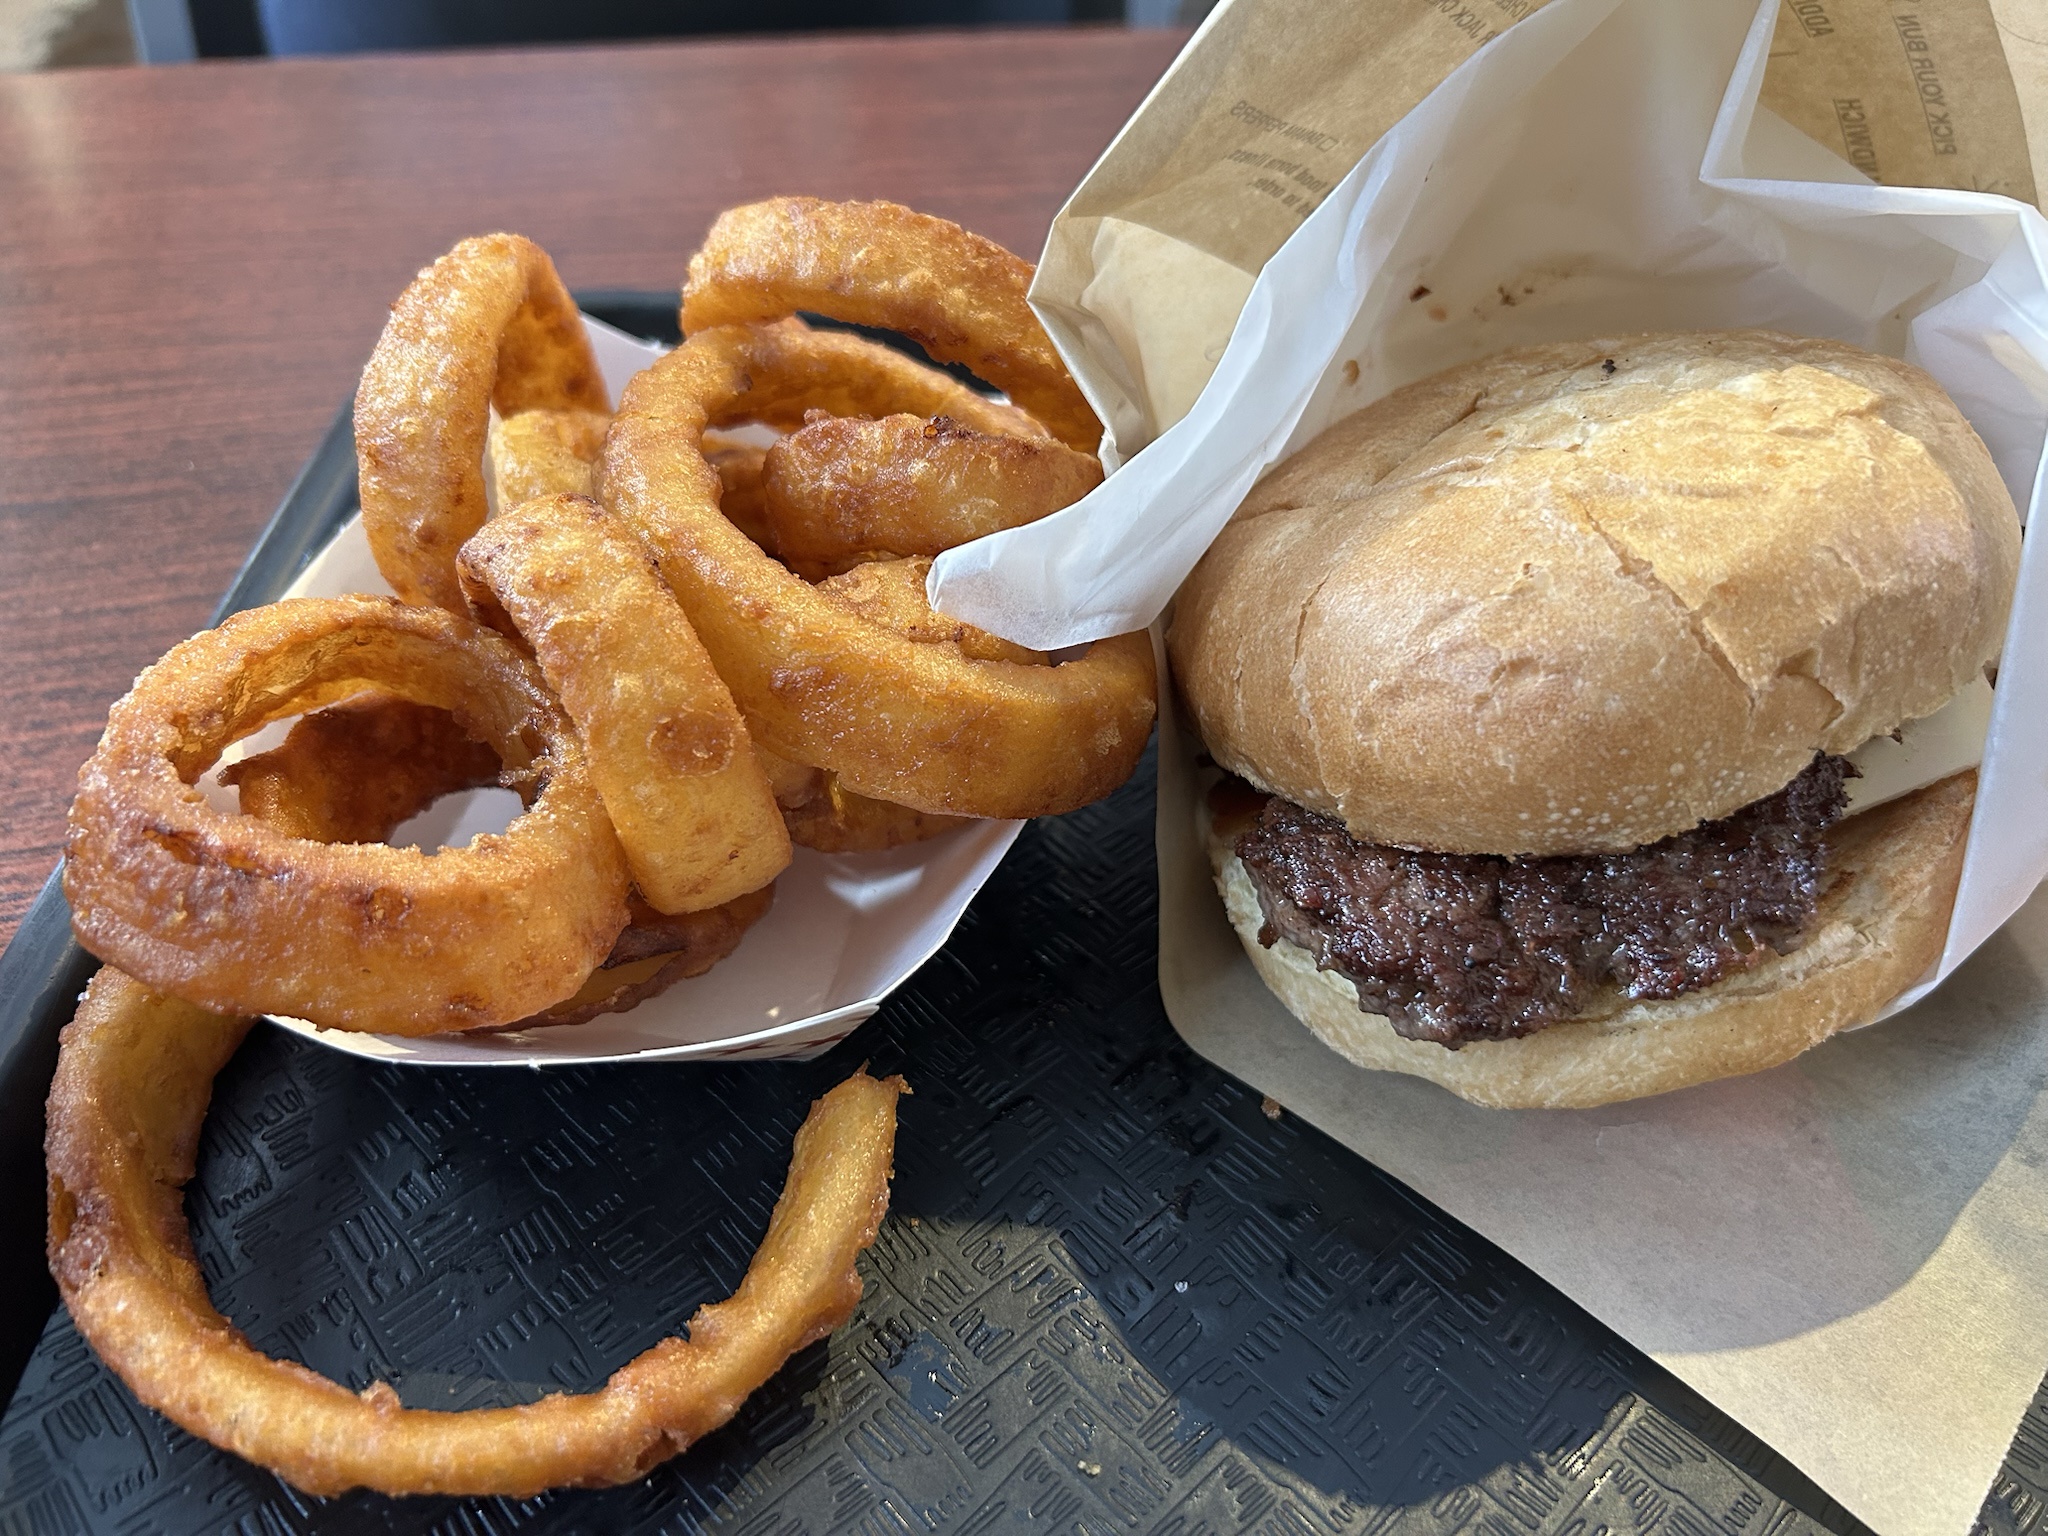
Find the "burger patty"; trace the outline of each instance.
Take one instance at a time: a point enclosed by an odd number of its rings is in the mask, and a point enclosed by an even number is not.
[[[1632,998],[1668,999],[1696,990],[1799,946],[1825,886],[1826,831],[1844,812],[1850,765],[1841,757],[1820,757],[1780,792],[1694,830],[1627,853],[1528,859],[1419,852],[1355,841],[1340,823],[1274,796],[1235,847],[1257,891],[1264,918],[1259,942],[1289,941],[1356,984],[1362,1010],[1387,1016],[1399,1034],[1455,1047],[1469,1040],[1517,1038],[1584,1011],[1601,988],[1612,984]]]

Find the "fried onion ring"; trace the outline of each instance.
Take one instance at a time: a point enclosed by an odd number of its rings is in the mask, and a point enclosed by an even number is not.
[[[847,332],[812,328],[799,319],[789,318],[747,330],[764,331],[784,342],[772,353],[778,370],[773,388],[740,392],[733,411],[714,424],[721,429],[754,422],[786,433],[799,429],[817,411],[833,416],[876,417],[900,412],[922,417],[945,416],[979,431],[1016,436],[1043,436],[1042,429],[1016,409],[978,393],[947,374],[890,347]],[[708,454],[730,443],[716,435],[702,446]]]
[[[956,645],[964,658],[1046,666],[1047,653],[1024,647],[931,609],[925,587],[932,560],[926,556],[861,563],[848,571],[819,583],[816,590],[888,631],[919,643]]]
[[[880,412],[911,412],[957,420],[968,430],[1030,441],[1048,441],[1043,429],[1021,411],[977,393],[944,373],[890,348],[854,335],[831,331],[812,332],[799,320],[787,320],[782,327],[806,333],[811,339],[790,363],[805,372],[786,397],[767,402],[755,424],[789,432],[813,418],[832,419],[836,410],[859,419]],[[780,556],[767,517],[763,479],[767,446],[716,429],[703,435],[702,452],[721,478],[721,510],[732,523],[769,554]],[[835,574],[849,562],[794,562],[808,580]]]
[[[764,511],[775,553],[786,562],[841,562],[878,551],[903,556],[931,556],[983,535],[1032,522],[1081,498],[1103,480],[1097,460],[1050,439],[1025,439],[982,432],[942,416],[925,419],[899,413],[878,420],[819,417],[765,451],[762,482]]]
[[[499,783],[501,766],[494,751],[468,737],[449,713],[385,695],[367,695],[302,718],[278,747],[228,766],[219,777],[239,789],[241,810],[290,835],[319,841],[379,842],[444,795]],[[573,1024],[630,1008],[680,982],[703,974],[732,952],[772,903],[772,884],[707,911],[676,915],[658,913],[636,892],[628,894],[629,922],[605,960],[572,997],[530,1018],[495,1028],[502,1030]]]
[[[213,1307],[193,1251],[181,1191],[192,1175],[213,1080],[248,1032],[249,1019],[224,1017],[162,995],[108,966],[96,975],[63,1038],[47,1118],[50,1268],[80,1334],[140,1399],[191,1433],[272,1471],[305,1492],[328,1497],[361,1485],[385,1493],[528,1497],[554,1486],[630,1483],[720,1426],[796,1352],[849,1320],[863,1290],[854,1260],[873,1240],[886,1209],[900,1080],[856,1074],[817,1101],[797,1135],[787,1179],[760,1247],[732,1298],[697,1311],[685,1338],[666,1338],[617,1371],[600,1391],[510,1407],[448,1412],[405,1408],[385,1381],[358,1395],[300,1365],[263,1356]]]
[[[446,795],[500,783],[502,764],[493,748],[470,737],[446,710],[374,693],[310,714],[296,723],[281,745],[224,767],[219,780],[238,789],[241,813],[257,817],[286,836],[327,843],[383,842],[396,828]]]
[[[705,427],[786,415],[804,404],[823,336],[787,324],[702,330],[631,383],[608,436],[602,479],[605,496],[650,548],[760,743],[782,758],[831,769],[851,791],[933,813],[1018,818],[1068,811],[1103,796],[1130,776],[1148,738],[1154,710],[1154,669],[1150,639],[1140,632],[1100,642],[1079,658],[1053,667],[971,659],[956,645],[905,640],[801,580],[757,547],[719,512],[720,481],[699,449]]]
[[[627,867],[576,735],[535,668],[513,645],[461,616],[380,598],[293,599],[242,613],[170,650],[112,709],[98,750],[82,770],[70,817],[63,881],[80,944],[153,986],[220,1013],[283,1013],[334,1028],[420,1035],[505,1023],[536,1013],[574,994],[626,926]],[[502,833],[433,853],[366,843],[329,844],[292,837],[253,817],[215,810],[192,785],[228,745],[271,722],[359,694],[368,688],[450,711],[465,734],[490,744],[515,780],[526,775],[532,805]]]
[[[766,517],[763,483],[766,446],[740,441],[721,433],[705,433],[702,452],[721,480],[720,508],[729,521],[770,553],[775,553]]]
[[[860,796],[846,790],[832,773],[783,760],[756,745],[755,750],[769,776],[793,844],[829,853],[878,851],[937,836],[968,824],[972,819],[919,812],[898,804]]]
[[[415,278],[398,300],[364,371],[354,407],[363,527],[380,570],[402,599],[463,611],[453,563],[459,545],[486,520],[487,504],[482,466],[489,407],[508,418],[531,409],[606,411],[610,403],[579,313],[544,250],[516,234],[467,238]]]
[[[822,774],[816,794],[784,810],[784,817],[793,843],[824,853],[847,853],[879,851],[936,837],[971,823],[971,818],[925,813],[903,805],[853,794],[845,790],[834,775]]]
[[[682,328],[689,335],[720,326],[810,312],[852,324],[889,329],[913,339],[934,359],[963,366],[998,388],[1072,449],[1093,454],[1101,437],[1100,424],[1026,301],[1033,266],[994,243],[944,220],[886,202],[831,203],[808,197],[781,197],[733,209],[720,215],[689,265],[682,306]]]
[[[602,967],[593,973],[576,995],[527,1020],[503,1028],[522,1029],[580,1024],[605,1014],[625,1012],[682,981],[703,975],[735,950],[749,929],[770,910],[775,887],[771,884],[710,909],[682,914],[659,914],[636,893],[628,899],[631,918]]]
[[[466,543],[457,560],[462,587],[476,617],[527,642],[550,686],[582,736],[590,769],[639,890],[656,910],[671,913],[705,910],[765,885],[790,863],[790,843],[740,712],[680,607],[630,530],[594,501],[566,494],[534,501],[493,521]]]
[[[609,411],[536,409],[492,421],[486,450],[491,482],[491,504],[499,514],[539,497],[561,493],[593,496],[597,464],[610,418]]]

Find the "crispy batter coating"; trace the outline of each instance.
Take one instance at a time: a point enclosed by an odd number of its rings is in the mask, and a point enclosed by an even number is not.
[[[689,265],[681,321],[687,336],[715,327],[809,312],[907,335],[939,361],[960,364],[997,387],[1071,448],[1092,454],[1100,441],[1101,426],[1026,301],[1033,268],[998,245],[944,220],[886,202],[833,203],[805,197],[780,197],[730,210],[720,216]]]
[[[444,795],[500,782],[500,764],[494,750],[471,739],[448,712],[373,693],[301,718],[281,745],[223,769],[222,779],[238,786],[242,810],[293,836],[326,842],[379,842]],[[628,895],[629,921],[604,961],[573,996],[530,1018],[495,1028],[514,1029],[582,1023],[606,1013],[625,1011],[681,981],[701,975],[732,952],[772,903],[773,884],[706,911],[675,915],[659,913],[636,892]]]
[[[592,974],[575,996],[509,1028],[517,1029],[585,1023],[604,1014],[625,1012],[680,982],[706,973],[735,950],[749,929],[769,911],[775,890],[772,883],[714,908],[682,914],[661,914],[635,893],[630,899],[631,920],[602,966]]]
[[[931,814],[891,802],[861,796],[847,791],[833,774],[821,774],[817,792],[799,804],[785,808],[785,818],[793,843],[825,853],[849,853],[878,851],[935,837],[969,824],[973,818]]]
[[[508,641],[454,614],[380,598],[293,599],[242,613],[170,650],[114,708],[72,805],[63,882],[80,944],[153,986],[222,1013],[281,1013],[335,1028],[418,1035],[506,1023],[540,1011],[575,993],[626,924],[627,867],[572,725],[548,694],[539,670]],[[290,836],[253,817],[215,811],[191,786],[226,746],[271,722],[358,695],[369,688],[449,711],[465,733],[489,744],[513,775],[537,787],[529,809],[501,834],[431,853],[370,843],[323,843]]]
[[[814,412],[815,419],[765,451],[762,500],[774,551],[787,562],[842,562],[878,551],[901,556],[932,556],[986,534],[1031,522],[1074,502],[1101,483],[1100,463],[1049,438],[1030,439],[983,432],[942,416],[925,419],[903,414],[871,419],[827,417]]]
[[[773,353],[777,371],[772,386],[738,392],[733,409],[713,425],[722,430],[753,422],[784,432],[799,430],[816,411],[837,417],[876,417],[902,412],[921,417],[945,416],[979,431],[1014,436],[1043,436],[1043,430],[1017,409],[977,392],[947,374],[890,347],[847,332],[809,327],[800,319],[786,318],[758,327],[785,341]],[[708,456],[733,443],[716,430],[702,446]]]
[[[563,495],[533,501],[494,520],[465,544],[457,560],[460,579],[477,617],[517,635],[533,650],[548,684],[580,732],[590,769],[639,890],[658,911],[704,911],[767,884],[790,862],[790,844],[766,777],[751,750],[746,724],[690,623],[630,529],[588,498]]]
[[[844,788],[834,774],[778,758],[757,745],[755,750],[769,776],[793,843],[829,854],[878,851],[934,837],[970,823],[970,818],[925,813],[894,803],[858,795]]]
[[[771,553],[775,553],[766,515],[763,482],[766,446],[745,442],[722,433],[706,432],[702,452],[721,480],[721,512],[742,532]]]
[[[501,514],[539,497],[560,493],[594,495],[596,469],[610,417],[609,411],[537,408],[492,421],[488,434],[487,451],[493,506]]]
[[[1063,812],[1097,799],[1125,780],[1141,755],[1155,710],[1151,642],[1143,633],[1116,637],[1057,667],[972,659],[955,644],[908,641],[802,581],[750,541],[718,510],[722,485],[699,448],[704,428],[788,416],[820,405],[812,391],[833,341],[787,323],[700,331],[629,385],[608,439],[602,479],[607,499],[651,549],[758,741],[780,757],[830,769],[855,793],[935,813],[1011,818]],[[865,386],[839,390],[841,397],[876,393]]]
[[[241,810],[289,837],[329,843],[384,842],[396,828],[446,795],[500,783],[502,765],[494,749],[468,735],[448,711],[390,695],[368,694],[302,717],[279,746],[224,767],[219,778],[238,789]]]
[[[362,377],[356,401],[355,424],[364,530],[381,571],[402,599],[464,611],[454,568],[455,552],[488,515],[482,464],[490,406],[507,418],[532,409],[607,411],[609,400],[580,316],[545,252],[522,236],[497,234],[466,239],[420,274],[398,299]]]
[[[110,966],[96,976],[63,1038],[47,1116],[50,1268],[80,1333],[139,1398],[191,1433],[273,1471],[303,1491],[329,1497],[360,1485],[386,1493],[529,1497],[551,1486],[629,1483],[718,1427],[797,1350],[831,1333],[851,1316],[863,1289],[854,1260],[872,1242],[886,1209],[900,1080],[856,1074],[817,1101],[797,1135],[787,1181],[748,1272],[730,1300],[699,1309],[685,1338],[666,1338],[617,1371],[601,1390],[513,1407],[451,1412],[403,1408],[390,1384],[378,1381],[360,1396],[300,1365],[263,1356],[212,1305],[192,1249],[183,1203],[214,1078],[247,1033],[249,1019],[221,1016],[155,992]]]
[[[963,657],[979,660],[998,660],[1038,666],[1047,664],[1047,654],[1016,644],[931,609],[925,586],[933,560],[923,556],[866,562],[818,584],[817,590],[886,630],[920,643],[956,645]]]

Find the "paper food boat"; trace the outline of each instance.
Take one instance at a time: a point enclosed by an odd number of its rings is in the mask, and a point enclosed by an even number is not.
[[[704,975],[683,981],[632,1009],[579,1024],[505,1033],[408,1038],[320,1029],[289,1017],[277,1022],[330,1048],[372,1059],[427,1065],[534,1067],[612,1061],[809,1059],[845,1038],[942,945],[1020,832],[1022,823],[985,820],[919,843],[875,853],[829,855],[801,848],[776,883],[774,904],[731,954]],[[448,797],[399,832],[422,847],[465,842],[478,832],[501,830],[519,806],[509,791],[488,790]],[[387,592],[357,520],[352,520],[290,587],[291,597]],[[665,350],[585,318],[611,396]],[[276,726],[240,745],[230,758],[262,749],[284,733]]]

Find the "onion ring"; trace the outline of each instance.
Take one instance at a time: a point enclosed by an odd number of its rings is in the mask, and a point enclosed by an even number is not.
[[[793,844],[829,853],[878,851],[937,836],[968,824],[972,819],[920,812],[895,803],[863,797],[846,790],[832,773],[783,760],[756,745],[755,750],[770,778]]]
[[[970,824],[971,818],[926,813],[898,804],[847,792],[834,775],[822,774],[816,792],[799,803],[784,808],[784,817],[793,843],[824,853],[847,853],[879,851],[936,837]]]
[[[554,496],[527,504],[492,521],[463,546],[457,564],[465,595],[478,618],[527,642],[550,686],[582,736],[590,769],[639,890],[657,911],[704,911],[767,884],[790,862],[790,844],[769,783],[752,751],[746,724],[682,610],[630,530],[593,501],[577,496]]]
[[[491,505],[499,514],[542,496],[561,493],[593,495],[597,464],[610,418],[609,411],[534,409],[492,421],[488,434],[486,453],[490,475]]]
[[[1000,389],[1069,447],[1092,454],[1102,437],[1100,424],[1026,301],[1033,266],[995,244],[952,223],[887,202],[832,203],[805,197],[781,197],[721,213],[689,265],[681,315],[684,333],[808,312],[855,324],[892,330],[912,338],[934,359],[964,366]]]
[[[447,711],[386,695],[372,693],[303,717],[278,746],[223,767],[218,778],[238,790],[241,811],[289,837],[328,843],[383,842],[398,827],[445,795],[500,783],[502,765],[495,751],[470,737]]]
[[[636,893],[629,897],[630,924],[621,934],[605,963],[607,967],[616,967],[656,958],[670,958],[683,953],[705,954],[725,941],[716,936],[721,925],[735,925],[733,942],[718,950],[718,955],[729,954],[738,937],[771,908],[774,888],[772,883],[720,907],[696,913],[662,914],[650,906]]]
[[[953,643],[969,658],[1045,665],[1046,656],[931,610],[924,586],[931,563],[926,557],[864,563],[819,584],[818,590],[886,629],[921,643]],[[827,853],[877,851],[935,837],[970,823],[969,818],[929,814],[896,803],[853,794],[831,773],[818,772],[808,794],[783,801],[784,817],[793,843]]]
[[[775,553],[766,517],[763,482],[766,446],[736,440],[723,433],[706,432],[703,444],[704,455],[721,480],[720,510],[738,529],[771,553]]]
[[[817,591],[888,631],[919,643],[956,645],[965,658],[1043,666],[1049,662],[1046,653],[1024,647],[931,609],[925,587],[933,560],[922,556],[862,563],[817,585]]]
[[[112,709],[98,750],[82,770],[69,824],[63,882],[80,944],[151,985],[221,1013],[281,1013],[335,1028],[421,1035],[502,1023],[532,1015],[573,994],[608,952],[626,921],[626,865],[572,726],[547,693],[539,671],[508,642],[456,615],[379,598],[295,599],[242,613],[169,651]],[[500,834],[432,854],[374,844],[326,844],[288,836],[253,818],[214,810],[192,785],[228,744],[270,723],[370,688],[448,710],[466,733],[491,745],[510,770],[540,786],[529,810]]]
[[[363,527],[380,570],[402,599],[463,611],[453,563],[459,545],[486,520],[487,504],[482,466],[489,407],[506,417],[534,408],[606,411],[610,403],[579,313],[545,252],[522,236],[500,234],[468,238],[418,275],[398,299],[363,374],[354,408]]]
[[[719,511],[720,482],[698,447],[706,427],[785,414],[803,403],[822,337],[798,326],[777,325],[702,330],[632,381],[608,436],[602,479],[606,497],[654,554],[759,742],[781,758],[832,769],[853,792],[934,813],[1019,818],[1068,811],[1104,795],[1128,778],[1144,748],[1154,713],[1154,666],[1150,638],[1140,632],[1097,643],[1080,659],[1045,667],[968,659],[956,645],[919,643],[892,633],[794,576],[736,529]]]
[[[769,911],[775,890],[772,883],[714,908],[682,914],[659,914],[636,893],[629,898],[630,921],[603,964],[571,998],[504,1030],[581,1024],[604,1014],[626,1012],[680,982],[703,975],[735,950],[749,929]]]
[[[942,416],[925,419],[898,413],[878,420],[820,417],[773,445],[763,456],[763,506],[775,553],[786,562],[834,563],[881,551],[900,556],[934,556],[977,537],[1032,522],[1079,499],[1103,480],[1097,460],[1050,439],[1025,439],[982,432]]]
[[[385,1493],[529,1497],[553,1486],[629,1483],[718,1427],[797,1350],[831,1333],[851,1317],[863,1290],[854,1259],[873,1241],[886,1208],[900,1078],[877,1080],[859,1072],[817,1101],[796,1136],[788,1177],[760,1246],[733,1297],[694,1314],[687,1339],[667,1338],[628,1363],[593,1394],[548,1396],[528,1405],[452,1412],[403,1408],[390,1384],[378,1381],[360,1396],[302,1366],[262,1355],[214,1309],[193,1252],[181,1191],[191,1177],[213,1080],[249,1030],[249,1019],[222,1016],[157,993],[110,966],[96,975],[63,1038],[47,1116],[50,1268],[79,1332],[140,1400],[191,1433],[272,1471],[305,1492],[328,1497],[361,1485]]]
[[[876,417],[900,412],[922,417],[945,416],[979,431],[1016,436],[1044,436],[1042,428],[1015,408],[981,394],[947,374],[889,347],[848,332],[811,328],[798,318],[745,328],[782,340],[772,353],[777,370],[773,387],[739,391],[731,410],[713,425],[722,429],[753,422],[784,432],[797,431],[817,411],[833,416]],[[707,454],[731,442],[718,434],[703,445]]]
[[[281,745],[223,768],[220,779],[237,787],[243,814],[256,816],[289,835],[325,842],[379,842],[446,794],[500,783],[500,762],[490,747],[472,740],[447,712],[386,695],[367,695],[301,718]],[[628,896],[629,921],[602,964],[571,997],[528,1019],[493,1028],[504,1030],[573,1024],[636,1006],[680,981],[702,975],[731,952],[772,903],[772,884],[707,911],[678,915],[659,914],[635,892]]]
[[[1044,430],[1020,410],[977,393],[948,375],[886,346],[843,332],[809,330],[800,320],[787,320],[782,328],[805,333],[810,339],[789,357],[790,366],[803,372],[781,396],[760,403],[763,414],[752,423],[789,432],[812,418],[832,419],[836,410],[860,419],[878,412],[904,412],[955,419],[969,430],[1005,437],[1046,442]],[[702,452],[721,478],[721,509],[731,522],[768,553],[780,556],[766,514],[763,476],[767,446],[716,429],[703,435]],[[845,564],[797,562],[795,568],[809,579],[835,574]]]

